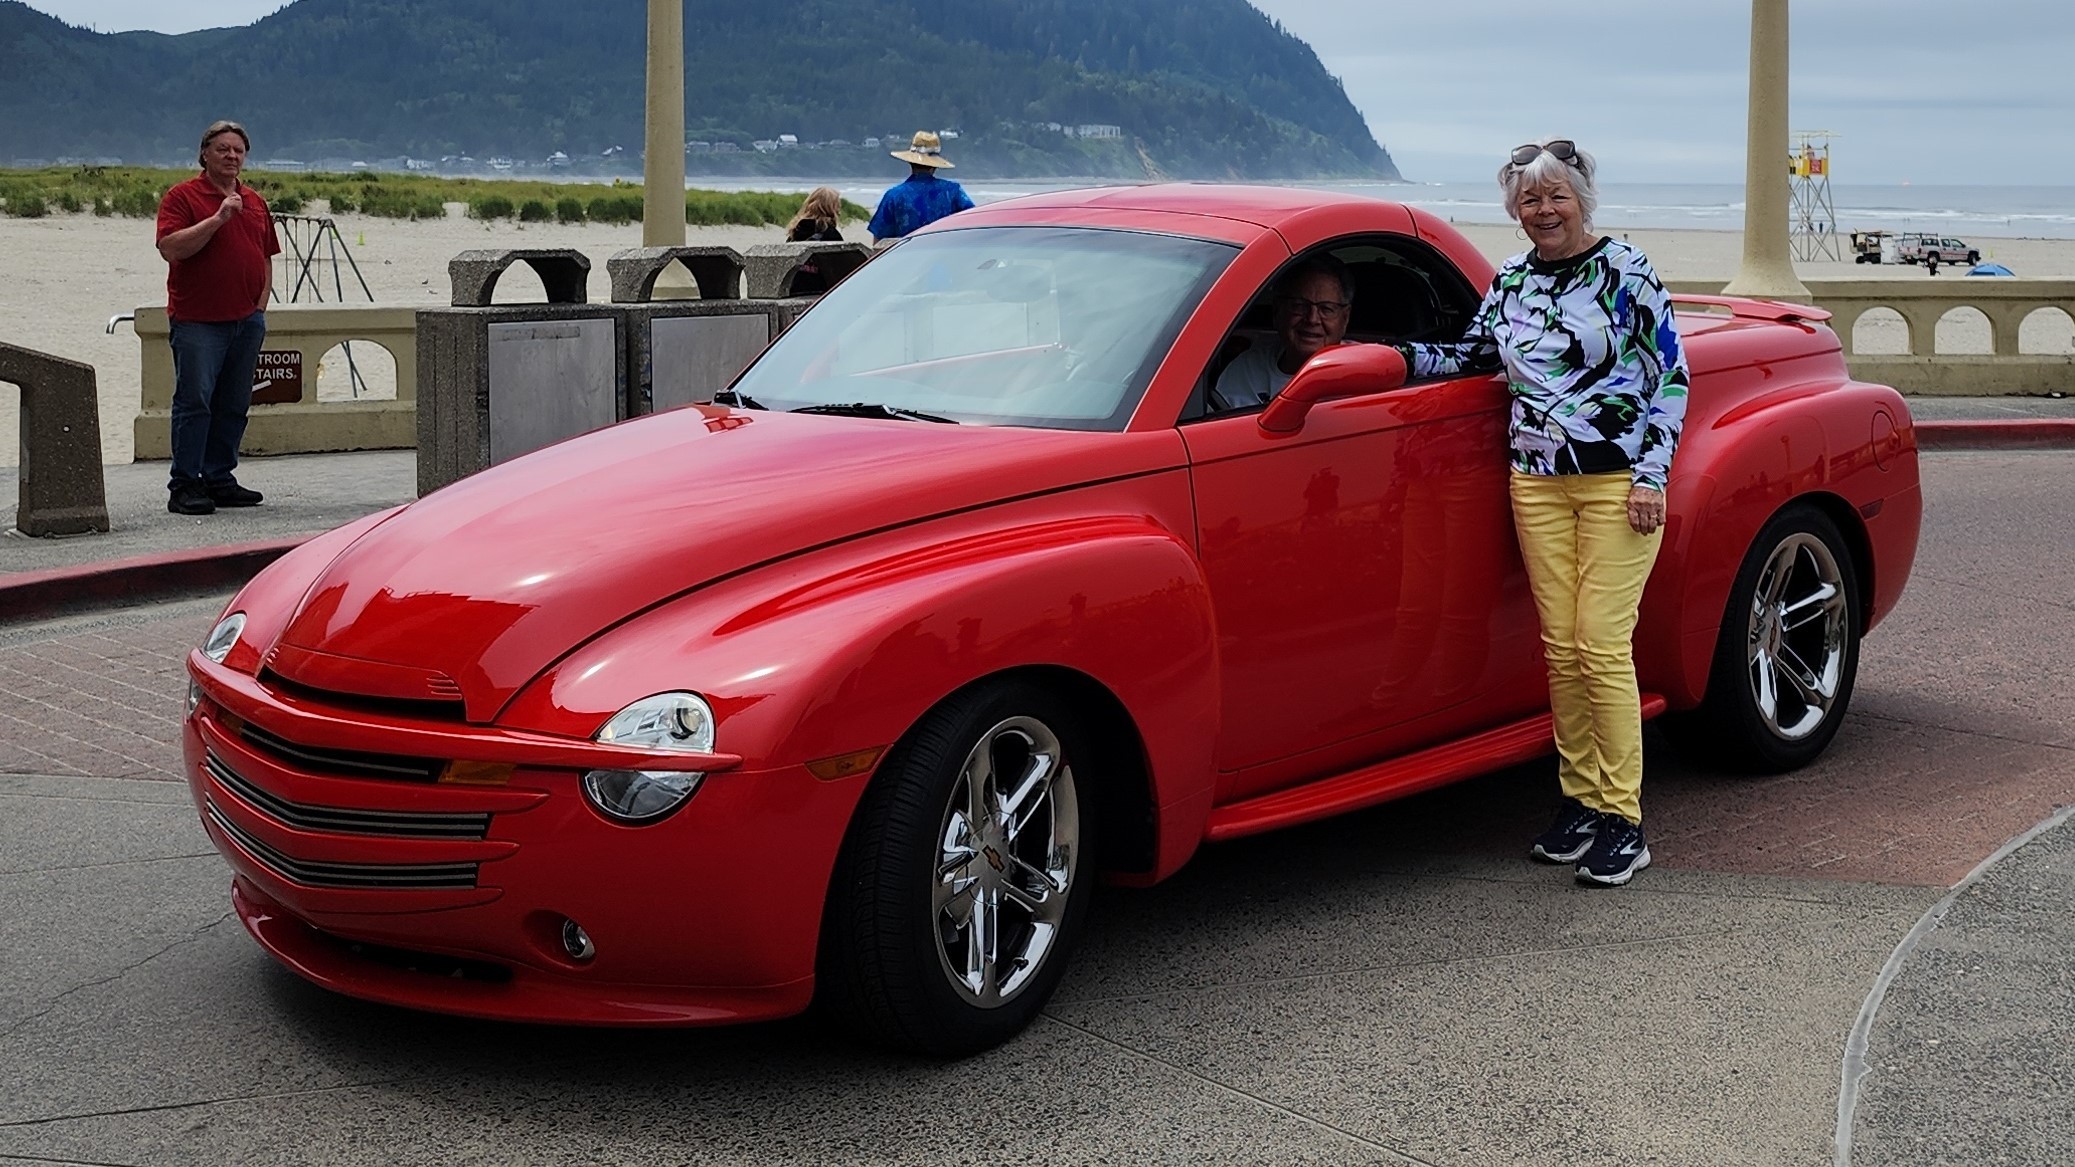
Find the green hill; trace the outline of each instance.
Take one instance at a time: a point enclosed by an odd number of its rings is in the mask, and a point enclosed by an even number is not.
[[[738,148],[691,155],[693,173],[879,174],[899,165],[856,143],[921,127],[959,129],[947,150],[967,176],[1136,175],[1153,171],[1172,177],[1398,176],[1392,161],[1311,49],[1242,0],[808,0],[785,5],[687,0],[687,137]],[[252,129],[256,158],[505,157],[538,161],[559,150],[595,168],[600,152],[623,145],[630,169],[642,142],[645,0],[301,0],[249,27],[182,34],[100,34],[72,27],[11,0],[0,0],[0,162],[94,157],[178,163],[190,156],[200,126],[230,116]],[[759,155],[750,144],[784,134],[813,145],[839,139],[851,146]],[[1121,139],[1076,138],[1050,125],[1115,124]]]

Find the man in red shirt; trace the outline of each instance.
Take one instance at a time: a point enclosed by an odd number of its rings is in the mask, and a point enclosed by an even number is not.
[[[258,193],[239,181],[249,145],[248,133],[235,122],[217,121],[202,135],[199,176],[171,188],[160,203],[156,247],[169,264],[168,310],[175,369],[175,391],[171,414],[170,513],[207,515],[220,506],[253,506],[262,502],[262,493],[239,486],[234,475],[265,329],[265,312],[270,296],[271,257],[281,250],[267,205]]]

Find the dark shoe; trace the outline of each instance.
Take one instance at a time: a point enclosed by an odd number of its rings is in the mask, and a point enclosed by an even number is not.
[[[211,485],[206,488],[207,495],[217,506],[228,507],[247,507],[259,505],[263,500],[263,493],[232,483],[222,485]]]
[[[1554,864],[1575,862],[1591,847],[1601,814],[1585,807],[1575,800],[1567,798],[1553,824],[1534,841],[1529,856],[1536,861]]]
[[[206,515],[214,513],[217,505],[199,484],[183,483],[171,488],[167,508],[170,513],[186,515]]]
[[[1604,886],[1620,886],[1629,882],[1636,872],[1649,866],[1651,859],[1642,828],[1618,815],[1604,813],[1590,848],[1579,862],[1575,876],[1581,884]]]

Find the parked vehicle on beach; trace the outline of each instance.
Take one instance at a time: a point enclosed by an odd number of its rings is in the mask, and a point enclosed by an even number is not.
[[[1931,234],[1903,233],[1896,236],[1896,260],[1905,264],[1935,263],[1944,264],[1963,263],[1972,264],[1980,261],[1980,252],[1959,239]]]
[[[1855,264],[1899,263],[1896,238],[1892,233],[1881,230],[1853,231],[1850,236]]]
[[[1425,211],[1359,197],[1280,188],[1175,185],[1042,194],[966,211],[900,241],[825,295],[714,403],[644,417],[541,450],[303,543],[249,582],[190,660],[184,773],[209,836],[231,865],[234,911],[264,949],[306,979],[355,997],[472,1017],[575,1024],[688,1026],[790,1016],[814,1002],[871,1040],[941,1056],[979,1050],[1019,1032],[1052,993],[1082,932],[1096,880],[1146,886],[1171,876],[1202,846],[1364,808],[1548,753],[1552,742],[1541,642],[1507,504],[1509,391],[1493,374],[1413,381],[1388,345],[1355,343],[1322,351],[1266,406],[1217,412],[1203,387],[1269,328],[1269,288],[1290,265],[1328,251],[1352,271],[1351,341],[1447,341],[1461,336],[1494,269],[1460,233]],[[1635,639],[1644,710],[1720,764],[1784,771],[1822,754],[1848,710],[1862,637],[1893,609],[1908,577],[1922,512],[1911,413],[1895,391],[1853,380],[1820,309],[1719,297],[1677,297],[1677,319],[1694,377],[1663,542]]]

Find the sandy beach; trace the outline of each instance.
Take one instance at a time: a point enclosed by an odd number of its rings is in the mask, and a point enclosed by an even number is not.
[[[109,318],[164,301],[165,266],[152,246],[152,224],[145,220],[58,214],[36,221],[0,217],[0,340],[92,364],[98,369],[103,460],[114,463],[132,460],[132,422],[139,400],[140,341],[125,323],[107,333]],[[437,306],[448,301],[447,262],[460,250],[512,247],[574,247],[592,259],[591,298],[608,297],[604,263],[611,254],[640,244],[640,226],[481,223],[464,218],[452,206],[447,220],[409,222],[346,214],[335,221],[377,303]],[[1738,232],[1652,229],[1623,232],[1618,224],[1604,224],[1601,230],[1642,247],[1666,280],[1727,280],[1735,273],[1742,252]],[[2075,279],[2075,240],[1983,239],[1983,252],[2030,278]],[[1873,278],[1926,281],[1921,268],[1823,262],[1796,265],[1804,279]],[[2042,316],[2029,322],[2020,344],[2028,352],[2075,353],[2075,325]],[[689,227],[689,242],[742,247],[781,239],[776,227]],[[1462,223],[1459,227],[1487,255],[1497,260],[1524,248],[1513,227]],[[0,385],[0,450],[17,450],[18,395],[13,385]],[[1941,338],[1950,351],[1988,352],[1986,328],[1957,322]],[[1900,351],[1901,329],[1866,320],[1858,337],[1862,351]],[[529,271],[515,270],[499,286],[499,300],[537,299],[540,289]],[[346,377],[329,361],[317,384],[320,400],[347,396]],[[375,396],[393,392],[393,375],[382,358],[369,381]],[[1936,279],[1965,279],[1961,269],[1948,267]],[[862,238],[862,225],[850,225],[849,234]]]

